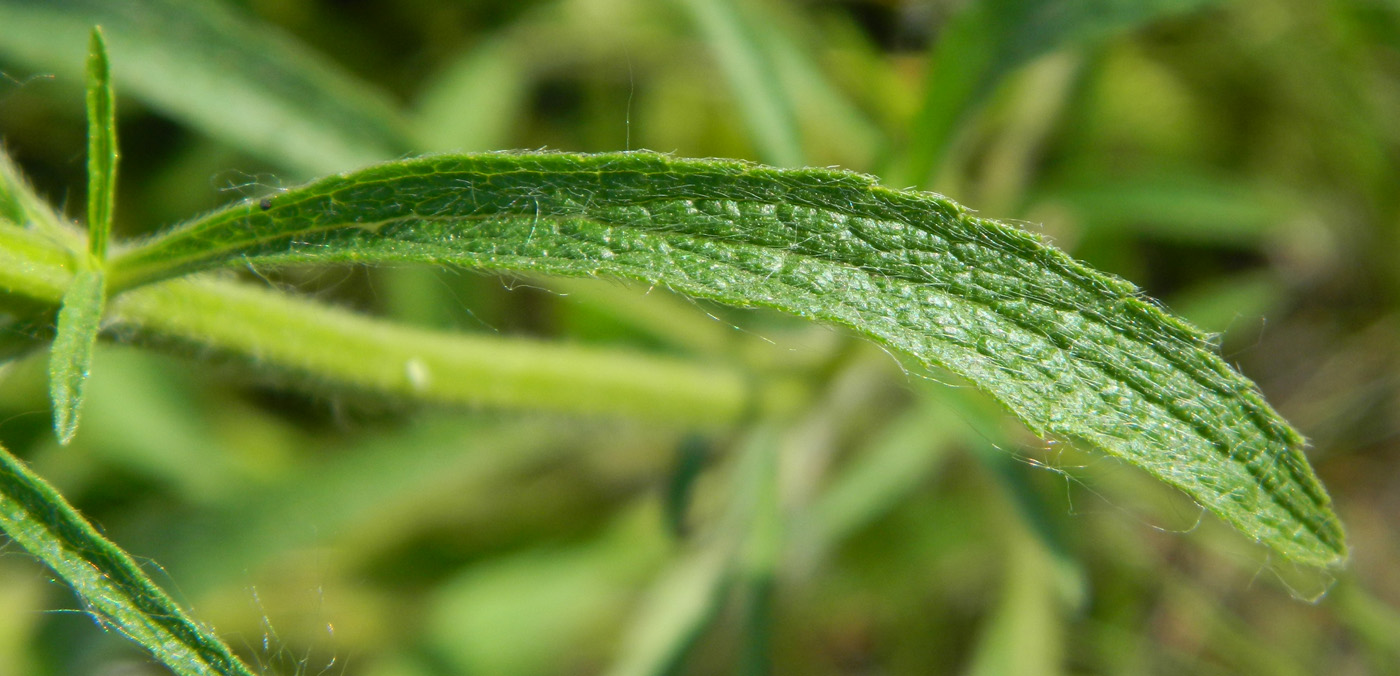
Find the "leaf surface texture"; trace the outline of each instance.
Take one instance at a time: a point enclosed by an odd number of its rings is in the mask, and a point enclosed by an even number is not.
[[[1038,434],[1081,438],[1177,487],[1244,532],[1300,563],[1329,566],[1345,558],[1344,536],[1326,495],[1302,454],[1303,440],[1263,399],[1253,384],[1223,363],[1203,333],[1164,312],[1128,282],[1090,269],[1025,232],[979,216],[938,195],[886,189],[863,175],[822,169],[785,170],[731,161],[685,160],[649,153],[586,155],[528,153],[430,157],[390,163],[331,177],[263,199],[238,203],[119,253],[112,267],[113,291],[203,269],[236,265],[412,261],[505,271],[627,278],[665,286],[689,295],[743,307],[767,307],[852,329],[919,360],[955,372],[993,395]]]

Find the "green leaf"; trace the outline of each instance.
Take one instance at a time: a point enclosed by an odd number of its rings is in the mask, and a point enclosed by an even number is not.
[[[407,144],[402,122],[384,96],[288,38],[276,27],[258,23],[213,0],[134,0],[116,3],[101,0],[0,1],[0,54],[36,69],[70,74],[72,56],[81,52],[91,26],[102,25],[117,79],[122,80],[124,94],[247,152],[312,175],[375,162],[400,153]]]
[[[204,676],[218,674],[250,676],[254,673],[239,661],[222,642],[193,620],[148,578],[124,551],[103,537],[70,506],[56,490],[0,446],[0,528],[25,549],[48,565],[72,587],[95,618],[146,648],[156,658],[182,676]]]
[[[937,195],[889,190],[860,175],[821,169],[783,170],[736,162],[683,160],[647,153],[605,155],[513,154],[431,157],[387,164],[329,178],[263,200],[238,203],[124,251],[113,260],[112,285],[115,290],[215,266],[345,262],[419,261],[507,271],[614,276],[668,286],[682,293],[744,307],[768,307],[850,328],[932,366],[942,366],[987,390],[1038,434],[1081,438],[1179,488],[1245,533],[1302,564],[1329,565],[1345,559],[1344,536],[1325,493],[1302,454],[1303,439],[1266,404],[1253,384],[1223,363],[1203,334],[1142,297],[1131,283],[1089,269],[1023,231],[980,217]]]
[[[78,271],[64,296],[58,317],[57,330],[50,358],[50,394],[54,410],[54,427],[60,443],[66,445],[76,433],[83,396],[84,384],[88,376],[99,330],[106,296],[104,276],[101,270],[84,268]]]
[[[91,30],[87,68],[88,78],[87,94],[88,142],[88,210],[89,250],[98,261],[104,260],[111,231],[115,199],[116,168],[118,156],[115,126],[115,108],[106,49],[100,28],[95,27]]]

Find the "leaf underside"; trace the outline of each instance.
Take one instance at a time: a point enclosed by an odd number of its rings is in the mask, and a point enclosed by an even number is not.
[[[1132,284],[1086,267],[1028,233],[979,216],[938,195],[887,189],[859,174],[821,169],[784,170],[731,161],[686,160],[650,153],[583,155],[528,153],[430,157],[390,163],[328,178],[260,200],[238,203],[120,252],[111,267],[113,291],[216,266],[411,261],[507,271],[628,278],[736,306],[773,308],[852,329],[919,360],[952,371],[992,394],[1038,434],[1081,438],[1177,487],[1250,536],[1299,563],[1332,566],[1347,556],[1341,527],[1302,452],[1304,441],[1264,400],[1253,384],[1222,361],[1205,335],[1143,298]]]

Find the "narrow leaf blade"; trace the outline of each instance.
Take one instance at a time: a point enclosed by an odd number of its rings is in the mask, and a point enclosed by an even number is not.
[[[113,289],[222,265],[414,261],[511,271],[629,278],[742,307],[767,307],[849,328],[933,366],[945,367],[992,394],[1038,434],[1081,438],[1177,487],[1241,530],[1301,564],[1330,565],[1345,559],[1344,536],[1327,497],[1301,452],[1305,442],[1264,400],[1252,383],[1225,364],[1202,333],[1142,297],[1131,283],[1091,270],[1025,232],[974,215],[936,194],[889,190],[858,174],[821,169],[783,170],[737,162],[677,159],[645,152],[609,155],[513,154],[432,157],[391,163],[325,179],[264,201],[238,203],[128,250],[113,263]]]
[[[252,676],[252,672],[235,657],[223,643],[193,620],[148,578],[124,551],[102,536],[70,506],[56,490],[0,446],[0,529],[62,577],[73,589],[97,618],[141,645],[164,664],[182,676],[234,675]]]
[[[88,79],[86,96],[88,127],[88,210],[89,250],[99,262],[105,257],[111,229],[115,200],[116,169],[118,157],[115,126],[115,104],[105,43],[100,28],[94,27],[90,35],[87,75]]]
[[[76,273],[63,301],[58,317],[57,330],[50,358],[50,394],[54,409],[54,427],[60,443],[66,445],[76,433],[83,396],[84,385],[88,376],[99,330],[106,296],[104,275],[99,269],[82,269]]]

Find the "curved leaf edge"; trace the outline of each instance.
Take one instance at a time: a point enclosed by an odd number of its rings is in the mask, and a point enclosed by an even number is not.
[[[123,250],[113,263],[114,288],[125,288],[205,268],[239,264],[408,261],[579,276],[614,276],[668,286],[683,293],[734,305],[768,307],[850,328],[928,365],[946,368],[988,391],[1037,434],[1083,439],[1177,487],[1240,530],[1300,563],[1330,567],[1346,560],[1345,538],[1327,496],[1301,452],[1305,442],[1265,401],[1254,385],[1220,360],[1208,335],[1170,315],[1126,280],[1092,270],[1028,232],[986,219],[937,194],[887,189],[870,176],[830,169],[780,169],[733,160],[691,160],[640,151],[597,155],[525,152],[431,156],[392,162],[329,177],[271,197],[234,204]],[[600,259],[560,259],[529,243],[542,223],[553,229],[554,242],[573,242],[586,225],[631,234],[663,247],[680,242],[702,248],[706,255],[746,246],[765,250],[784,265],[796,261],[882,291],[942,293],[994,315],[986,325],[1030,335],[1075,365],[1127,386],[1137,401],[1175,417],[1170,430],[1135,429],[1132,408],[1122,404],[1098,430],[1050,398],[1055,394],[1004,385],[993,373],[1000,364],[996,340],[976,345],[973,364],[950,358],[945,324],[926,324],[922,336],[868,322],[859,292],[831,303],[811,292],[797,300],[694,281],[674,262],[664,271]],[[491,227],[515,237],[502,255],[453,249],[431,235],[467,241]],[[1171,447],[1172,438],[1194,433],[1214,448],[1215,460]],[[1230,420],[1227,434],[1207,416],[1210,402],[1225,402],[1245,420]],[[1226,471],[1212,473],[1216,461],[1241,465],[1256,486],[1241,491]],[[1123,353],[1102,356],[1076,332],[1087,326]],[[1201,404],[1153,381],[1181,377],[1202,394]],[[927,261],[942,255],[965,267],[950,274]],[[1260,517],[1261,495],[1287,514]],[[807,247],[801,237],[850,248],[845,251]],[[688,215],[720,229],[686,231]],[[1049,325],[1046,317],[1083,323],[1068,330]],[[697,215],[702,206],[730,213]],[[987,280],[1014,284],[996,290]]]

